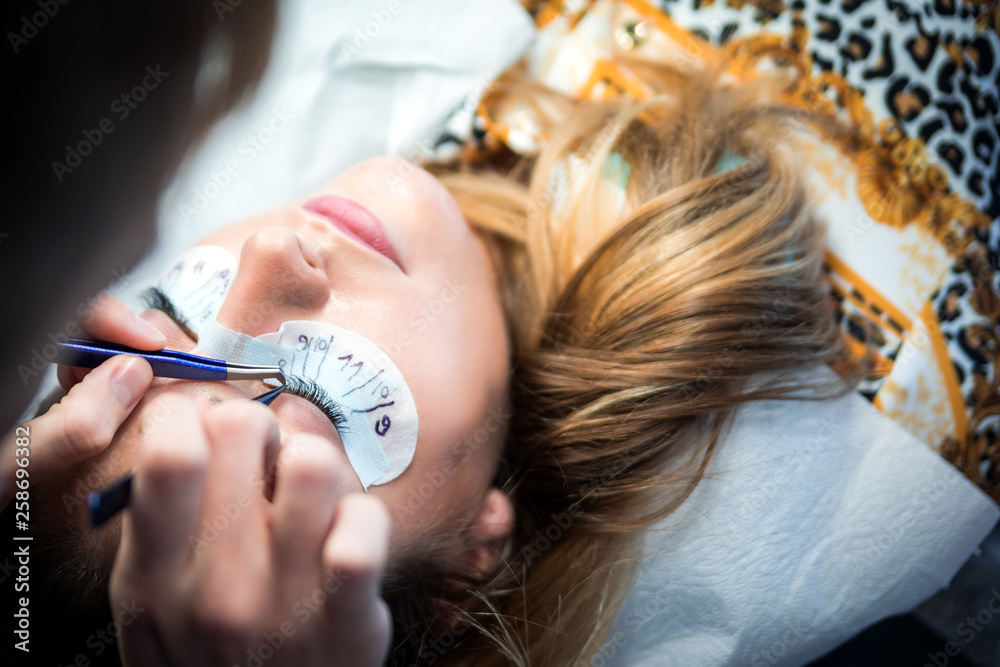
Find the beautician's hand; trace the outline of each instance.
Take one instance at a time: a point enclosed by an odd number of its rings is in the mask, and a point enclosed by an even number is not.
[[[376,498],[349,491],[353,472],[344,453],[321,437],[301,434],[288,437],[278,450],[280,434],[272,412],[250,401],[230,401],[214,406],[179,395],[164,394],[144,408],[171,415],[140,443],[130,505],[123,518],[121,541],[110,582],[112,611],[133,610],[118,639],[125,665],[157,667],[230,667],[234,665],[376,667],[386,658],[391,625],[387,607],[380,597],[380,582],[387,556],[390,521],[384,506]],[[277,450],[273,502],[264,497],[266,461],[273,460]]]
[[[69,393],[42,415],[11,430],[0,442],[0,508],[5,507],[18,489],[17,479],[27,479],[30,485],[43,481],[54,473],[93,456],[107,447],[119,427],[145,392],[153,378],[148,362],[138,358],[119,355],[105,362],[94,370],[59,367],[60,382]],[[161,349],[166,342],[164,336],[150,324],[135,316],[125,304],[105,292],[98,298],[85,323],[87,329],[94,338],[147,350]],[[18,473],[18,461],[25,461],[27,473]]]
[[[84,319],[83,325],[89,334],[81,337],[123,345],[142,350],[160,350],[166,345],[167,339],[155,326],[133,313],[125,303],[105,291],[98,296]],[[60,384],[68,391],[92,371],[91,369],[59,366],[57,373]]]

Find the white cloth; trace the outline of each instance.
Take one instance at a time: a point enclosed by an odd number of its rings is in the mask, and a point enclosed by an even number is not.
[[[799,665],[819,657],[880,618],[907,611],[946,585],[997,522],[1000,509],[983,493],[925,445],[854,393],[825,401],[778,401],[755,403],[739,409],[732,430],[703,480],[681,508],[647,536],[646,555],[637,581],[595,666],[645,667],[745,665],[752,667]]]
[[[497,75],[516,61],[535,35],[532,20],[515,0],[486,0],[475,3],[458,0],[360,0],[347,3],[322,0],[283,0],[279,5],[279,19],[272,56],[267,71],[250,104],[224,118],[179,173],[160,202],[161,247],[168,246],[173,254],[216,227],[308,194],[354,164],[375,155],[395,155],[420,159],[423,144],[470,95],[478,96]]]

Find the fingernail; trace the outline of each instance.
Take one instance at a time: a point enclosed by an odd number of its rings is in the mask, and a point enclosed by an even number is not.
[[[167,340],[163,333],[150,323],[141,317],[135,316],[138,329],[145,335],[157,343],[166,344]]]
[[[111,389],[124,408],[129,409],[138,399],[149,385],[152,379],[152,371],[148,363],[139,357],[127,356],[121,367],[113,377],[111,381]]]

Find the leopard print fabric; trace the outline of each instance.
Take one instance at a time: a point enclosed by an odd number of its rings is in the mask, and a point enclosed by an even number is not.
[[[982,213],[987,224],[968,225],[969,242],[958,251],[943,283],[929,297],[950,357],[969,420],[965,431],[928,443],[1000,502],[1000,378],[995,369],[1000,345],[1000,124],[1000,13],[996,3],[963,3],[959,0],[904,2],[896,0],[796,0],[786,6],[779,0],[661,0],[660,8],[679,24],[710,43],[722,46],[731,40],[764,32],[787,33],[804,29],[814,71],[837,74],[860,95],[875,119],[893,123],[904,136],[919,140],[927,154],[946,172],[950,190]],[[874,372],[863,385],[862,394],[874,401],[902,348],[906,337],[899,324],[874,308],[880,324],[873,326],[872,308],[862,309],[831,286],[845,336],[876,348]]]
[[[919,137],[948,173],[950,185],[993,220],[1000,218],[1000,176],[998,172],[1000,137],[1000,41],[996,32],[976,29],[976,5],[955,3],[961,0],[939,0],[919,3],[884,0],[795,0],[786,11],[780,2],[706,2],[702,0],[663,0],[660,7],[679,24],[714,44],[721,45],[735,37],[742,37],[763,31],[791,33],[794,24],[803,26],[811,37],[807,46],[816,71],[835,72],[863,93],[866,104],[878,118],[891,117],[897,120],[908,137]]]
[[[714,3],[709,7],[701,0],[664,0],[661,7],[679,23],[717,45],[759,30],[790,31],[795,23],[804,27],[812,37],[807,44],[816,71],[834,72],[859,91],[876,118],[893,119],[907,137],[918,138],[947,174],[951,188],[981,211],[992,223],[971,231],[975,239],[958,254],[943,284],[930,296],[970,420],[963,438],[961,433],[931,444],[994,497],[1000,501],[1000,398],[996,368],[1000,314],[1000,108],[1000,43],[996,26],[985,30],[975,22],[979,7],[950,0],[905,3],[894,0],[795,0],[788,11],[779,11],[780,3]],[[846,335],[881,347],[881,359],[893,362],[901,349],[902,335],[866,338],[871,329],[858,311],[840,297],[839,315]],[[867,381],[863,393],[873,401],[889,369],[883,368]]]

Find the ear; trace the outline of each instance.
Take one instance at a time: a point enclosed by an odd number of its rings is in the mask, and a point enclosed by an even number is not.
[[[490,488],[473,518],[462,533],[463,546],[451,555],[452,562],[460,571],[488,578],[499,569],[503,556],[505,543],[513,528],[514,509],[507,497],[498,488]],[[454,631],[456,620],[460,618],[462,612],[469,613],[481,603],[475,595],[470,595],[463,600],[438,601],[440,608],[431,621],[429,628],[433,636],[443,636],[443,632]]]
[[[466,533],[467,546],[464,556],[468,571],[484,573],[492,573],[500,566],[505,543],[513,527],[514,517],[513,506],[506,496],[497,488],[490,488],[487,493],[477,513],[468,526]]]

